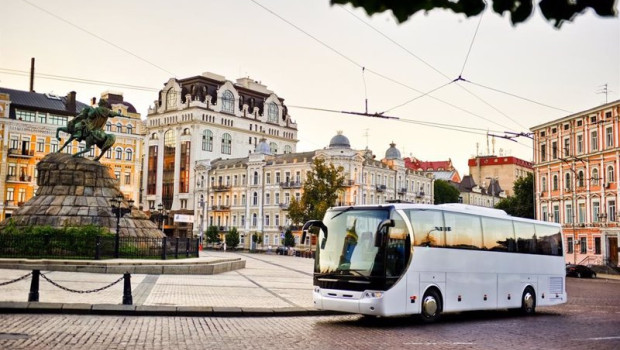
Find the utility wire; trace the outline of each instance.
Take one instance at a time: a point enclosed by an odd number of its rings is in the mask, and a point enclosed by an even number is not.
[[[473,36],[467,53],[460,73],[459,76],[460,77],[462,76],[465,68],[472,49],[483,17],[484,13],[484,10],[481,15],[477,26]]]
[[[455,82],[457,80],[453,80],[438,87],[422,94],[414,98],[404,102],[398,105],[388,109],[383,112],[379,114],[383,114],[395,109],[401,107],[410,103],[418,99],[428,95],[445,87]]]
[[[133,90],[148,91],[156,92],[160,90],[151,87],[147,87],[135,85],[102,81],[86,79],[85,78],[69,77],[56,75],[41,73],[34,73],[37,78],[63,81],[74,82],[93,85],[104,85],[114,87],[124,88]],[[0,68],[0,73],[21,76],[29,76],[31,72],[4,68]]]
[[[41,7],[34,4],[27,0],[21,0],[25,3],[63,22],[104,42],[109,45],[118,49],[148,64],[172,76],[176,76],[175,74],[164,68],[147,60],[128,50],[108,40],[85,29],[55,14]]]

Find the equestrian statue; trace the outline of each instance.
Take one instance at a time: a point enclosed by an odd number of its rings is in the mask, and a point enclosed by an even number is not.
[[[120,113],[112,111],[109,103],[104,99],[100,99],[97,107],[90,106],[85,108],[74,118],[67,122],[66,126],[57,128],[56,137],[59,141],[61,139],[59,135],[60,130],[71,135],[58,151],[59,154],[69,144],[74,140],[80,142],[85,141],[85,149],[72,155],[75,157],[79,156],[90,151],[94,144],[100,149],[100,154],[93,160],[98,161],[108,149],[112,147],[115,142],[115,136],[112,134],[108,134],[103,131],[103,128],[106,124],[109,117],[122,116]]]

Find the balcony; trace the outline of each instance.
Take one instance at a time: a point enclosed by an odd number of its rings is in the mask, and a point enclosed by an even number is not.
[[[376,185],[376,191],[379,192],[385,192],[386,188],[386,185]]]
[[[279,205],[280,209],[284,210],[288,210],[289,208],[289,203],[280,203]]]
[[[285,181],[287,182],[280,182],[280,187],[284,188],[282,189],[300,188],[302,187],[302,186],[301,182]]]
[[[349,179],[348,180],[344,180],[343,185],[345,187],[350,187],[355,185],[355,180]]]
[[[231,187],[230,185],[225,185],[221,184],[219,185],[214,185],[212,186],[212,190],[215,192],[223,192],[228,191],[232,188]]]
[[[13,200],[6,200],[4,203],[6,207],[11,208],[16,208],[17,206],[17,202]]]
[[[230,205],[213,205],[212,208],[213,211],[229,211],[230,209]]]
[[[398,190],[398,194],[406,194],[407,192],[407,188],[401,188]]]
[[[416,197],[420,198],[425,196],[425,192],[423,191],[419,191],[416,193]]]
[[[227,226],[219,226],[218,229],[220,233],[224,233],[229,231],[231,229]]]
[[[22,183],[26,183],[31,182],[32,178],[32,176],[26,175],[19,176],[15,175],[7,175],[6,180],[6,182],[12,182],[17,183],[21,182]]]
[[[8,152],[8,156],[10,157],[25,158],[30,158],[34,156],[34,150],[22,150],[15,148],[9,148]]]

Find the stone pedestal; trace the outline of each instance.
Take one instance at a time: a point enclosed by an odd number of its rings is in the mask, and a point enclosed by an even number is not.
[[[112,200],[122,194],[118,187],[116,178],[111,174],[109,169],[98,162],[83,158],[76,158],[69,154],[59,153],[52,153],[44,157],[37,165],[38,174],[37,181],[38,189],[35,196],[13,213],[12,218],[18,227],[48,225],[54,227],[73,227],[91,224],[108,228],[110,232],[115,233],[117,219],[112,210]],[[144,213],[134,207],[131,211],[120,219],[120,237],[146,237],[159,238],[164,236],[154,223],[150,221]],[[128,202],[123,199],[121,207],[128,208]],[[0,228],[8,224],[6,219],[0,224]]]

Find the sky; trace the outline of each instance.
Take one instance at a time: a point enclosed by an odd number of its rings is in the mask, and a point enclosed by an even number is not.
[[[487,135],[528,132],[531,127],[620,99],[620,19],[599,17],[590,10],[558,29],[544,19],[537,8],[526,22],[513,27],[509,19],[487,9],[481,16],[469,18],[442,10],[415,14],[406,23],[398,24],[390,12],[368,16],[362,9],[329,4],[329,0],[240,0],[218,1],[109,0],[96,6],[91,2],[76,0],[12,0],[4,2],[0,31],[0,87],[28,90],[31,57],[36,59],[35,91],[63,95],[75,90],[79,101],[86,102],[106,91],[120,92],[145,117],[163,85],[172,77],[183,79],[211,71],[233,81],[244,76],[260,82],[284,100],[292,119],[298,123],[298,153],[327,147],[331,138],[342,130],[354,149],[370,149],[381,159],[393,141],[402,154],[426,161],[451,160],[462,176],[468,174],[467,159],[477,155],[509,155],[532,161],[532,140],[521,135],[513,141]],[[366,112],[382,114],[396,119],[376,118],[324,111]]]

